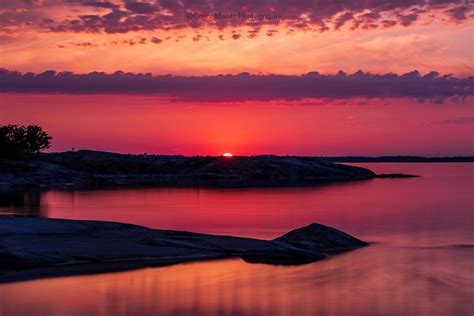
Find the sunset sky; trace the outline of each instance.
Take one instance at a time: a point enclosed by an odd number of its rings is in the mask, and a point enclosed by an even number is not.
[[[193,154],[216,155],[228,151],[237,154],[357,155],[474,155],[474,33],[474,5],[467,1],[436,0],[300,1],[292,5],[285,1],[174,1],[168,0],[154,1],[22,0],[0,1],[0,69],[0,117],[0,123],[39,124],[54,137],[52,151],[85,148],[134,153]]]

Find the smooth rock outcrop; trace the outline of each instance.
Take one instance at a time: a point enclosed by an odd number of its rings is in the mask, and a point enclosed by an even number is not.
[[[14,280],[16,271],[23,271],[21,278],[42,275],[41,268],[48,275],[53,275],[60,270],[64,273],[84,273],[98,271],[106,271],[136,267],[164,265],[187,261],[229,257],[240,257],[249,262],[277,264],[300,264],[315,261],[334,254],[366,246],[366,243],[336,229],[318,224],[314,224],[294,230],[274,240],[263,240],[248,238],[212,235],[168,230],[157,230],[135,225],[111,222],[9,217],[2,217],[0,221],[0,281]]]

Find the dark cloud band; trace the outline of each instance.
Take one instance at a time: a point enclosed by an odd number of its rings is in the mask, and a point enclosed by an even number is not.
[[[455,78],[451,76],[441,76],[436,71],[423,75],[415,71],[403,75],[391,74],[371,74],[360,71],[349,75],[343,72],[333,75],[324,75],[314,72],[299,76],[277,75],[253,75],[246,73],[235,75],[199,76],[153,76],[149,74],[138,74],[119,72],[108,74],[96,72],[85,74],[77,74],[66,72],[60,73],[49,71],[39,74],[28,73],[24,74],[3,69],[0,73],[0,92],[45,93],[90,94],[118,94],[123,93],[153,95],[165,95],[183,100],[212,101],[282,100],[369,98],[414,98],[420,100],[431,100],[439,104],[448,98],[466,99],[474,94],[474,77],[462,78]]]

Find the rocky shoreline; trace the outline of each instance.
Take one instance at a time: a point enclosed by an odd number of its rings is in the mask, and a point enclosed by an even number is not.
[[[316,185],[332,182],[370,179],[378,177],[375,173],[365,168],[333,163],[313,157],[275,156],[216,157],[204,156],[189,157],[179,156],[130,155],[88,151],[78,151],[52,154],[44,154],[35,160],[15,161],[0,161],[0,186],[8,188],[19,187],[40,187],[63,186],[89,187],[98,186],[130,186],[139,185],[172,186],[260,187],[275,186],[295,186]],[[408,175],[382,175],[379,177],[407,177]]]
[[[319,224],[313,224],[292,231],[273,240],[262,240],[250,238],[212,235],[179,231],[151,229],[136,225],[112,222],[10,217],[1,217],[0,222],[0,282],[5,282],[51,276],[116,271],[152,266],[159,266],[191,261],[238,257],[248,262],[255,263],[294,265],[312,262],[340,253],[369,245],[368,244],[339,230]]]

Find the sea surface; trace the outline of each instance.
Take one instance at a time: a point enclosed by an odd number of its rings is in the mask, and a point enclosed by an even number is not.
[[[103,274],[51,278],[13,283],[0,284],[0,315],[206,315],[444,315],[474,315],[474,163],[359,163],[354,165],[366,167],[378,173],[411,173],[422,177],[399,179],[377,179],[303,188],[257,188],[235,189],[157,188],[112,189],[88,191],[32,191],[0,196],[0,215],[33,216],[52,218],[87,219],[127,222],[157,228],[267,238],[274,238],[292,229],[317,222],[338,228],[372,244],[367,247],[310,264],[295,266],[276,266],[246,263],[239,259],[218,260]]]

